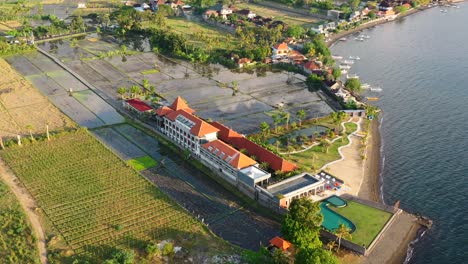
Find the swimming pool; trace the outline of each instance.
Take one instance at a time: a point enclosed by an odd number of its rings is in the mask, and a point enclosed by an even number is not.
[[[341,224],[343,224],[352,231],[350,233],[354,232],[356,228],[354,224],[351,221],[339,214],[330,209],[329,206],[342,207],[347,205],[346,201],[342,199],[337,196],[332,196],[325,200],[321,202],[320,206],[323,217],[322,227],[329,231],[333,232],[334,230],[338,229]]]

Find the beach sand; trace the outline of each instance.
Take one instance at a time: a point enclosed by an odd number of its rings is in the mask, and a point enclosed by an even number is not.
[[[379,128],[379,121],[376,119],[371,122],[368,134],[368,138],[366,152],[366,158],[363,165],[364,167],[363,174],[364,172],[364,178],[361,187],[357,196],[361,198],[378,202],[382,202],[380,192],[380,181],[381,159],[381,155],[380,151],[381,145],[381,138]]]

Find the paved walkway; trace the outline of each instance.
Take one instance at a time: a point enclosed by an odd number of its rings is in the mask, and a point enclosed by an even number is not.
[[[4,183],[8,185],[11,191],[14,193],[27,216],[30,224],[37,240],[37,246],[40,256],[40,260],[42,264],[47,264],[47,256],[45,235],[39,217],[35,211],[35,209],[37,206],[34,200],[29,193],[20,183],[18,179],[8,168],[0,158],[0,175]]]

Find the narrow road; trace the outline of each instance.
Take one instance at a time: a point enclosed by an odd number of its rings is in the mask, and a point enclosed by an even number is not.
[[[44,231],[41,225],[39,217],[34,210],[37,206],[34,200],[26,189],[22,187],[18,179],[9,168],[8,168],[1,158],[0,161],[0,176],[4,183],[9,186],[10,189],[15,195],[27,216],[31,225],[33,231],[37,239],[37,245],[40,257],[41,264],[47,264],[47,258],[46,243]]]

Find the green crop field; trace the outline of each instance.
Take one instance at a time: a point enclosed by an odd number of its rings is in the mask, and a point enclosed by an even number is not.
[[[63,238],[67,246],[62,251],[73,252],[74,254],[90,256],[96,261],[108,254],[107,249],[117,246],[134,249],[141,248],[142,243],[177,237],[191,237],[191,243],[198,241],[207,247],[212,240],[217,244],[223,244],[208,235],[200,223],[146,180],[99,142],[83,128],[66,134],[57,136],[50,141],[35,142],[21,147],[11,147],[1,152],[1,156],[17,175],[38,203],[47,219]],[[216,249],[216,245],[210,245]]]
[[[129,165],[135,169],[135,170],[139,171],[151,168],[156,166],[157,164],[157,162],[155,160],[148,156],[142,156],[144,157],[140,157],[133,159],[127,161]]]
[[[36,248],[36,241],[29,224],[27,221],[25,216],[14,195],[8,190],[7,186],[0,182],[0,263],[14,264],[19,263],[39,263],[39,255]]]

